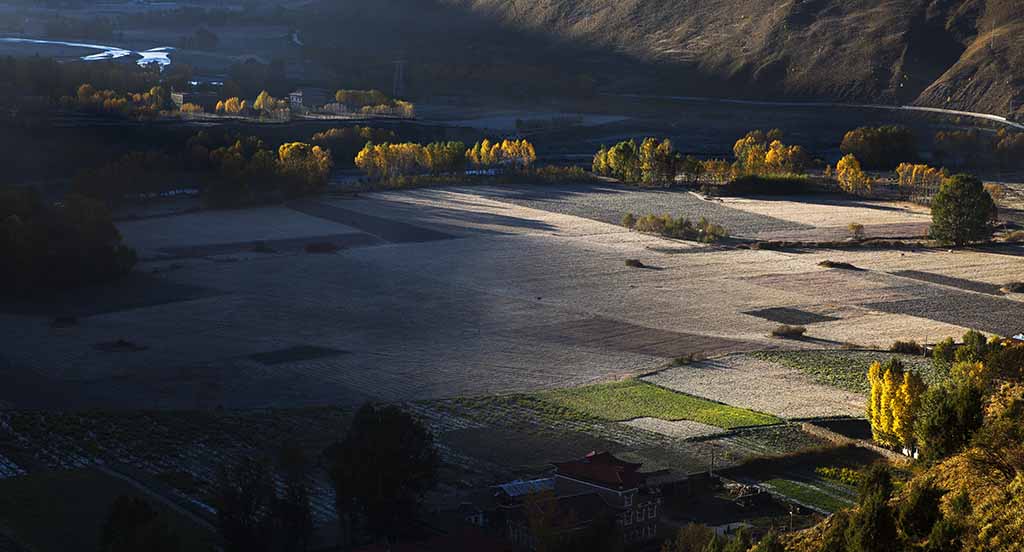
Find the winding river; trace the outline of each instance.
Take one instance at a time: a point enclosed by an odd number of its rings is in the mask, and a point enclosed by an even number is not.
[[[130,56],[138,56],[137,64],[144,67],[155,63],[162,69],[171,64],[170,52],[175,51],[173,47],[160,47],[142,51],[136,51],[110,46],[73,42],[38,39],[0,37],[0,43],[49,45],[98,50],[97,53],[83,56],[79,59],[86,61],[96,61],[117,59]]]

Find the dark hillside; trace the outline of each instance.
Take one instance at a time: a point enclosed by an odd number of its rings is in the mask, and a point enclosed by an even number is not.
[[[371,58],[379,67],[377,78],[383,82],[389,74],[388,62],[399,56],[410,60],[415,92],[450,93],[475,89],[566,92],[577,93],[593,90],[717,95],[735,97],[787,97],[907,103],[1007,114],[1024,110],[1024,3],[1017,0],[596,0],[382,0],[365,5],[343,0],[322,0],[318,12],[331,14],[312,25],[318,46],[335,56],[336,65],[369,66]]]

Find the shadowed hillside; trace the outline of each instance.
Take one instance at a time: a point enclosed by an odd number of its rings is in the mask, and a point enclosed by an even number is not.
[[[385,0],[363,9],[343,0],[324,0],[322,8],[331,13],[335,36],[365,35],[385,29],[403,54],[422,63],[437,63],[446,58],[458,67],[510,63],[543,67],[538,76],[557,66],[564,78],[592,78],[598,90],[704,94],[751,97],[797,97],[908,103],[1006,114],[1024,111],[1024,3],[1014,0],[595,0]],[[453,69],[450,78],[487,75]]]

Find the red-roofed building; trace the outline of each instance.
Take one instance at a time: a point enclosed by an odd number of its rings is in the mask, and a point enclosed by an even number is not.
[[[552,490],[514,501],[507,517],[507,538],[518,545],[531,549],[537,548],[537,535],[533,534],[538,515],[548,518],[543,524],[556,533],[559,540],[593,537],[595,532],[605,532],[610,528],[623,543],[629,545],[650,541],[656,537],[659,523],[661,497],[659,487],[648,484],[648,474],[640,472],[641,464],[624,461],[606,452],[592,452],[581,459],[557,463]]]

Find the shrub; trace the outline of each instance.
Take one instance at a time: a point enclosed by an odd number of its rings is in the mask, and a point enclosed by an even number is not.
[[[827,479],[840,482],[853,487],[859,487],[863,478],[860,472],[851,468],[841,467],[831,467],[828,466],[815,468],[815,472],[819,475]]]
[[[782,338],[796,339],[804,336],[807,331],[807,328],[802,326],[795,326],[783,324],[772,330],[772,336]]]
[[[896,341],[890,346],[890,351],[894,353],[913,355],[924,355],[926,351],[924,347],[915,341]]]
[[[865,229],[864,225],[859,223],[853,222],[848,225],[848,230],[852,239],[856,241],[861,241],[865,239]]]
[[[632,213],[627,213],[622,217],[621,224],[625,227],[631,230],[635,228],[637,221],[637,217]]]
[[[989,239],[992,234],[991,222],[996,214],[996,206],[990,195],[984,189],[980,180],[969,175],[961,174],[953,177],[944,182],[932,202],[932,223],[930,233],[933,238],[942,242],[960,246]]]
[[[646,268],[646,265],[640,261],[636,259],[627,259],[625,262],[625,266],[633,268]]]

